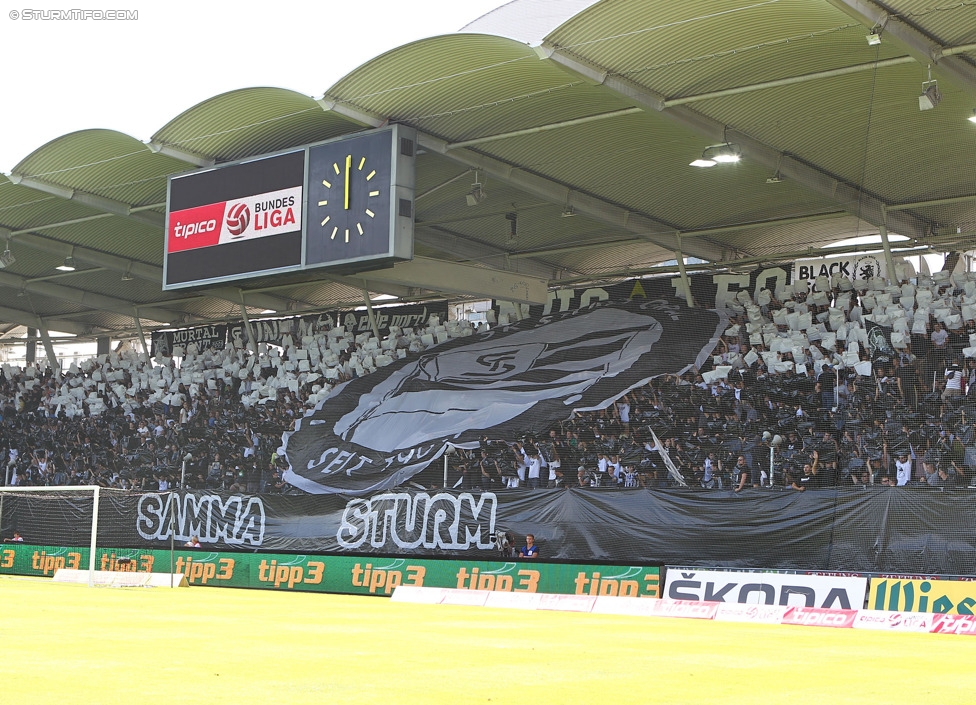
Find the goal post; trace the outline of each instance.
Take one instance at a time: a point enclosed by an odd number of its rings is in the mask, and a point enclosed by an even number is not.
[[[30,575],[53,578],[59,582],[86,583],[90,586],[135,587],[187,587],[189,580],[181,573],[176,571],[175,544],[172,536],[175,502],[169,501],[169,508],[170,558],[168,572],[155,572],[153,551],[135,547],[131,519],[142,495],[125,490],[87,485],[81,486],[32,487],[0,487],[0,574]]]
[[[87,556],[72,554],[53,556],[42,555],[42,559],[51,561],[51,566],[86,570],[89,586],[95,585],[96,557],[99,544],[99,508],[104,492],[113,492],[96,485],[81,486],[23,487],[0,487],[0,537],[7,548],[14,548],[13,544],[66,547],[87,547]]]

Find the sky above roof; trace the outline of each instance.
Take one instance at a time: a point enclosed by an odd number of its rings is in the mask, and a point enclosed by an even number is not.
[[[51,140],[74,131],[95,128],[115,129],[144,141],[176,115],[208,98],[231,90],[257,86],[282,87],[317,98],[343,76],[374,57],[396,47],[426,37],[452,33],[502,4],[504,0],[382,0],[308,3],[286,0],[271,2],[203,3],[184,0],[140,2],[134,15],[109,4],[92,3],[59,15],[61,9],[80,5],[54,3],[25,7],[11,3],[0,18],[6,67],[0,74],[4,107],[0,135],[0,172],[9,173],[22,159]],[[125,13],[121,19],[96,19],[110,10]]]

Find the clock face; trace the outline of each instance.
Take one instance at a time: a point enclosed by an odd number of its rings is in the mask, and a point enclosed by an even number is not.
[[[318,215],[324,215],[319,226],[331,230],[329,239],[335,241],[338,235],[345,244],[350,244],[350,229],[355,237],[366,237],[366,230],[371,230],[377,213],[370,206],[377,207],[383,194],[380,189],[373,189],[371,184],[377,172],[367,161],[367,157],[348,153],[342,165],[337,161],[332,165],[335,176],[331,181],[323,179],[321,184],[328,192],[328,198],[317,201]],[[370,199],[376,199],[371,205]]]
[[[391,157],[392,140],[389,132],[365,135],[309,148],[308,236],[307,265],[322,264],[389,255],[391,246]]]

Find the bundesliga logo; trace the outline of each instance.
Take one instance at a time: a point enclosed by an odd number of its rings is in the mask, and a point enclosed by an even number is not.
[[[245,203],[237,203],[229,212],[226,222],[227,227],[231,235],[236,238],[242,236],[249,224],[251,216],[250,211]]]

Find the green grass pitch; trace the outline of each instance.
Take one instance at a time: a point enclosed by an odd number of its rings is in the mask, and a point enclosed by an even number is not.
[[[382,598],[196,587],[186,589],[96,588],[9,577],[0,579],[0,645],[0,703],[39,705],[73,703],[282,703],[465,703],[652,703],[796,705],[800,703],[972,703],[976,698],[976,637],[804,627],[765,626],[690,620],[402,604]]]

